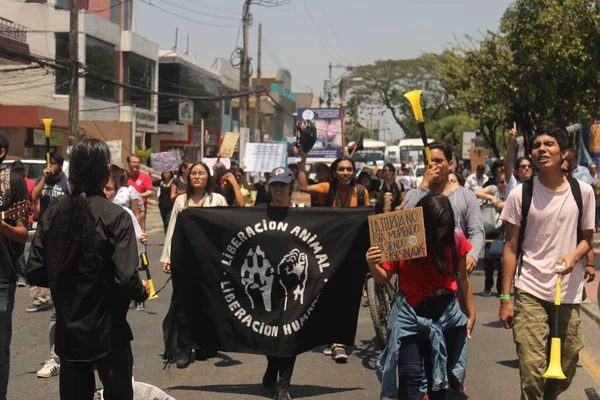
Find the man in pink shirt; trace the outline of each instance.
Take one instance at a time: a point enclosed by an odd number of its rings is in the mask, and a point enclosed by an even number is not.
[[[590,185],[581,181],[572,181],[573,187],[578,184],[581,194],[582,204],[581,221],[580,213],[570,181],[561,171],[561,165],[566,156],[568,137],[562,129],[541,127],[535,133],[532,149],[532,159],[540,174],[534,178],[531,204],[527,215],[521,254],[517,254],[521,226],[523,222],[522,207],[524,184],[519,185],[511,192],[500,217],[506,224],[506,242],[503,255],[502,278],[499,318],[507,329],[512,326],[520,365],[521,400],[555,399],[568,388],[576,372],[579,351],[584,347],[579,315],[585,277],[593,277],[593,268],[586,267],[583,258],[591,247],[594,224],[594,194]],[[562,275],[562,303],[560,310],[558,337],[562,339],[562,350],[561,365],[567,380],[544,379],[543,375],[548,366],[547,351],[554,319],[554,298],[558,273]],[[515,277],[515,305],[511,303],[510,288]]]
[[[132,187],[135,188],[142,198],[144,210],[139,210],[140,221],[143,231],[145,229],[147,202],[147,198],[152,195],[152,191],[153,187],[151,178],[147,173],[140,171],[141,158],[133,153],[126,159],[129,165],[130,173],[128,180],[128,184]]]

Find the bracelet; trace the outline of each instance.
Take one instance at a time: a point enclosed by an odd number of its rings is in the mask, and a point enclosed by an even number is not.
[[[509,294],[500,294],[499,296],[500,300],[509,300],[511,299],[511,295]]]
[[[586,268],[588,266],[595,267],[595,265],[593,264],[586,264]]]

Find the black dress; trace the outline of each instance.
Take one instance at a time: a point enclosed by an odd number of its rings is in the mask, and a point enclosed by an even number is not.
[[[174,179],[173,182],[167,186],[164,185],[164,182],[161,181],[160,185],[159,208],[160,212],[163,222],[164,228],[164,232],[166,232],[170,218],[170,216],[173,206],[173,202],[170,197],[171,195],[171,187],[175,181]]]

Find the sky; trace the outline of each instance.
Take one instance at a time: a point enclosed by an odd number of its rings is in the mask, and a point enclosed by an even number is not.
[[[291,4],[270,8],[253,4],[251,8],[252,20],[249,36],[249,55],[254,58],[253,66],[256,71],[258,23],[263,23],[263,72],[273,72],[280,68],[287,68],[292,73],[293,92],[311,92],[322,96],[324,80],[329,76],[328,63],[353,66],[369,64],[379,59],[412,59],[424,52],[438,53],[468,34],[478,39],[486,30],[497,30],[500,19],[511,0],[428,0],[418,1],[396,0],[291,0]],[[185,52],[187,37],[189,33],[189,55],[210,68],[218,57],[228,58],[237,46],[243,44],[240,30],[243,0],[136,0],[136,32],[160,45],[160,49],[171,49],[175,44],[175,30],[179,27],[178,51]],[[402,132],[388,113],[381,117],[381,126],[397,140]],[[344,68],[333,68],[334,81],[344,73]]]

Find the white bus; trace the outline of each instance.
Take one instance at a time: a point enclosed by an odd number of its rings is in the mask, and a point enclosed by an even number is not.
[[[369,139],[363,139],[363,146],[364,150],[360,150],[355,152],[354,156],[352,157],[354,161],[362,162],[368,165],[375,165],[382,166],[384,162],[385,158],[386,142]],[[350,155],[351,153],[354,142],[350,142],[347,148]]]
[[[399,141],[400,162],[405,163],[410,163],[411,165],[418,164],[424,164],[424,157],[423,152],[424,148],[422,139],[418,138],[414,138],[410,139],[403,139]],[[428,143],[430,143],[435,139],[428,138]]]

